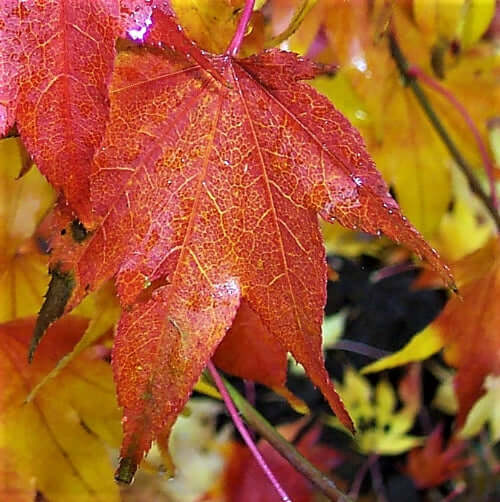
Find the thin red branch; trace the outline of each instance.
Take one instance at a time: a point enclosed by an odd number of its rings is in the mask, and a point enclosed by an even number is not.
[[[235,425],[254,457],[275,489],[283,502],[291,502],[291,500],[279,483],[262,456],[240,417],[232,400],[217,370],[211,361],[209,361],[207,366],[214,381],[221,395]]]

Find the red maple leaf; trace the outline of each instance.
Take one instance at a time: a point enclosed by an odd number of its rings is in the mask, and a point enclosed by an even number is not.
[[[224,477],[223,489],[227,500],[234,502],[249,502],[257,500],[261,502],[274,502],[277,498],[271,484],[259,465],[247,447],[238,443],[234,443]],[[294,502],[313,502],[316,498],[317,494],[309,481],[300,473],[268,443],[262,440],[258,444],[259,449],[266,462],[286,492]],[[298,441],[297,448],[299,452],[319,469],[324,472],[328,472],[337,467],[344,461],[343,456],[331,447],[317,443],[321,429],[315,426]],[[294,429],[297,424],[293,424]]]
[[[0,4],[0,137],[6,134],[15,123],[23,141],[40,170],[63,195],[66,201],[82,221],[89,225],[93,222],[90,204],[90,185],[91,161],[102,138],[109,112],[108,89],[112,74],[116,39],[120,34],[144,34],[153,8],[142,0],[3,0]],[[163,20],[169,44],[203,63],[200,53],[179,31],[170,13]]]
[[[33,1],[4,0],[0,6],[0,135],[4,135],[15,122],[24,143],[41,171],[57,189],[62,192],[67,201],[83,220],[90,221],[89,188],[88,182],[91,160],[103,134],[108,114],[107,90],[111,77],[115,53],[114,44],[119,31],[119,0],[55,0]]]
[[[429,436],[424,446],[411,450],[408,455],[406,471],[414,481],[417,486],[422,489],[437,486],[451,479],[461,472],[466,466],[470,464],[470,460],[461,456],[466,445],[464,441],[456,440],[452,440],[446,448],[443,447],[443,428],[440,424]]]
[[[134,468],[157,435],[168,430],[189,397],[192,388],[229,329],[242,303],[238,321],[231,334],[248,338],[248,324],[258,325],[259,343],[245,343],[247,358],[261,357],[276,368],[274,376],[262,377],[255,365],[237,365],[229,361],[223,344],[217,359],[241,376],[284,384],[286,360],[284,354],[289,351],[304,367],[346,427],[353,425],[324,368],[320,334],[326,293],[325,253],[316,215],[374,234],[384,233],[422,256],[449,281],[449,271],[401,213],[365,149],[361,136],[327,99],[303,82],[321,72],[323,68],[294,54],[273,50],[245,59],[188,52],[189,58],[170,49],[171,25],[167,17],[157,9],[148,41],[157,47],[137,47],[119,52],[110,93],[111,109],[106,131],[93,165],[90,181],[91,198],[97,224],[90,234],[81,229],[62,205],[52,217],[52,226],[57,230],[52,257],[53,285],[60,305],[50,312],[49,300],[42,310],[36,336],[40,336],[51,319],[74,307],[86,294],[114,276],[123,309],[113,348],[113,364],[119,401],[124,410],[123,464]]]

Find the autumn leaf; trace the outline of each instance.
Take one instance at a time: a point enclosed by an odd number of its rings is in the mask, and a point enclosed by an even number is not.
[[[411,10],[400,2],[376,2],[319,0],[313,12],[289,42],[290,49],[306,53],[312,45],[317,34],[322,32],[325,46],[319,59],[338,63],[340,68],[334,78],[321,77],[317,85],[359,128],[378,167],[393,190],[404,212],[421,232],[429,238],[435,234],[452,198],[451,173],[453,163],[448,152],[432,127],[409,88],[403,80],[391,56],[387,38],[383,36],[389,17],[404,53],[411,65],[416,65],[429,75],[436,74],[435,38],[429,39],[428,32],[411,17]],[[478,12],[489,10],[491,2],[453,2],[453,6],[439,0],[417,2],[419,11],[432,23],[437,21],[432,16],[432,8],[425,9],[426,4],[438,5],[441,13],[455,16],[457,21],[450,29],[461,31],[468,41],[464,50],[452,57],[450,44],[446,45],[439,77],[441,86],[467,109],[484,142],[487,138],[487,122],[493,117],[500,101],[498,78],[500,69],[498,56],[491,44],[479,43],[469,44],[478,38],[489,14],[485,12],[478,19]],[[423,84],[433,107],[471,166],[482,167],[483,162],[470,130],[460,113],[441,95]]]
[[[257,500],[261,502],[272,502],[277,499],[271,484],[247,447],[238,443],[234,443],[224,477],[224,490],[227,500],[234,502],[249,502]],[[266,462],[291,499],[296,502],[311,502],[315,499],[316,493],[310,482],[291,466],[268,442],[260,441],[258,445],[260,451]],[[297,444],[298,451],[318,468],[324,472],[328,472],[341,464],[343,460],[342,454],[328,446],[317,444],[321,429],[315,426],[305,434]],[[298,424],[280,428],[280,433],[290,437],[291,431],[297,429]]]
[[[491,441],[494,443],[500,441],[500,376],[489,375],[485,378],[483,386],[485,393],[474,405],[467,416],[466,422],[460,432],[460,438],[469,438],[478,434],[482,429],[485,424],[489,424]]]
[[[40,220],[53,204],[55,197],[52,189],[36,169],[31,169],[21,179],[17,179],[23,168],[23,148],[18,139],[14,138],[0,139],[0,323],[21,317],[37,315],[43,300],[43,295],[47,288],[49,280],[47,269],[48,257],[39,247],[44,244],[35,238],[33,234]]]
[[[169,454],[175,466],[175,473],[168,473],[168,482],[162,474],[166,469],[165,452],[155,443],[142,464],[142,468],[137,474],[132,485],[122,488],[121,495],[123,502],[137,502],[137,500],[146,500],[172,502],[191,502],[212,500],[208,494],[220,493],[221,476],[224,470],[231,445],[232,428],[228,425],[219,429],[217,425],[217,418],[224,408],[223,404],[210,399],[195,397],[189,400],[187,407],[189,412],[179,416],[171,432]]]
[[[484,392],[484,383],[487,375],[500,375],[500,359],[498,350],[500,318],[499,298],[500,276],[500,241],[496,238],[491,240],[481,249],[467,256],[455,264],[453,268],[461,296],[452,297],[439,317],[428,327],[412,339],[401,351],[379,360],[364,368],[364,372],[378,371],[428,357],[444,347],[444,355],[447,362],[458,370],[454,382],[459,404],[459,409],[457,417],[458,426],[462,427],[471,408]]]
[[[109,365],[95,357],[91,350],[83,353],[42,388],[30,403],[25,402],[28,393],[53,367],[64,354],[69,352],[82,335],[87,325],[87,320],[71,317],[60,321],[49,329],[46,337],[40,346],[34,364],[28,365],[26,354],[35,320],[31,319],[14,321],[0,325],[0,383],[2,390],[0,401],[0,454],[8,450],[10,464],[21,480],[27,480],[19,489],[30,491],[36,488],[51,502],[74,500],[94,502],[119,500],[117,487],[112,481],[112,473],[108,453],[104,443],[115,445],[119,440],[119,412],[116,404]],[[0,494],[10,485],[1,483]]]
[[[252,310],[246,300],[242,300],[239,308],[231,327],[219,345],[213,357],[214,363],[223,370],[236,376],[240,376],[266,385],[270,387],[282,387],[286,379],[287,361],[287,353],[278,340],[273,337],[262,321],[261,317]],[[266,350],[261,350],[264,345]]]
[[[223,52],[230,42],[235,32],[245,1],[243,0],[171,0],[172,7],[180,23],[185,29],[189,37],[194,40],[203,49],[213,53]],[[243,51],[248,48],[248,41],[254,30],[254,23],[251,22],[248,28],[245,42],[242,48]],[[257,0],[254,6],[254,11],[262,8],[263,0]]]
[[[51,217],[55,235],[51,266],[62,292],[60,306],[69,296],[66,312],[109,277],[114,277],[124,311],[117,330],[113,352],[113,364],[119,401],[124,409],[123,465],[134,469],[157,434],[169,428],[184,405],[195,382],[232,324],[242,298],[276,342],[300,361],[346,427],[353,426],[324,369],[320,335],[325,297],[326,265],[317,216],[378,235],[382,232],[420,254],[450,282],[449,272],[435,253],[401,214],[366,151],[360,136],[330,102],[302,82],[322,72],[322,67],[291,54],[274,50],[245,59],[204,55],[210,66],[203,68],[168,48],[146,47],[120,51],[111,88],[111,116],[90,179],[93,208],[100,224],[81,239],[74,239],[68,210],[61,206]],[[155,45],[170,36],[162,11],[156,9],[147,42]],[[52,319],[44,317],[37,327],[38,336]],[[259,354],[267,353],[267,344],[263,338]]]
[[[53,0],[33,1],[5,0],[0,7],[0,136],[5,135],[15,123],[23,141],[40,170],[63,196],[81,220],[90,225],[93,221],[90,205],[89,179],[92,158],[100,142],[109,113],[108,87],[111,79],[115,54],[115,40],[120,34],[129,33],[138,22],[145,22],[152,7],[142,0]],[[176,47],[182,40],[176,23],[170,22],[171,41]]]
[[[26,476],[24,476],[17,471],[12,460],[13,454],[9,449],[2,448],[0,451],[0,495],[8,497],[9,502],[32,502],[35,500],[36,490],[33,482]]]
[[[409,452],[407,460],[406,471],[420,489],[437,486],[451,479],[461,472],[470,463],[469,459],[463,457],[463,453],[466,443],[455,439],[450,441],[446,448],[443,446],[443,427],[439,424],[428,437],[424,445]]]
[[[335,384],[339,393],[351,415],[356,425],[357,433],[353,439],[358,449],[365,454],[398,455],[422,443],[422,438],[409,434],[418,412],[419,406],[418,392],[411,374],[400,382],[399,389],[400,398],[404,405],[401,409],[397,409],[398,405],[397,395],[392,385],[386,380],[382,380],[373,388],[368,380],[352,368],[348,368],[345,372],[343,382]],[[327,419],[329,425],[337,428],[344,429],[335,416]]]
[[[470,1],[464,0],[415,0],[412,4],[413,14],[416,22],[424,33],[433,41],[436,46],[454,42],[458,43],[462,46],[469,47],[479,40],[487,29],[493,17],[495,10],[495,0],[474,0]]]
[[[8,121],[4,131],[15,121],[23,141],[41,171],[63,195],[82,220],[91,221],[89,202],[89,186],[90,162],[102,136],[108,114],[107,88],[110,80],[115,52],[114,44],[119,28],[119,8],[117,0],[59,0],[29,1],[5,0],[0,9],[0,65],[8,96],[5,104]]]

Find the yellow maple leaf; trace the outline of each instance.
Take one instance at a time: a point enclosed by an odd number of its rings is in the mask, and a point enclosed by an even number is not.
[[[365,454],[398,455],[422,443],[422,438],[408,434],[414,423],[418,410],[414,402],[406,402],[400,410],[396,411],[398,400],[395,390],[387,380],[381,380],[373,389],[367,379],[349,367],[344,374],[344,379],[342,383],[336,383],[336,388],[351,415],[356,427],[357,433],[353,438],[358,449]],[[328,417],[327,424],[345,430],[336,417]]]
[[[171,4],[181,25],[185,28],[188,35],[204,49],[213,53],[224,53],[236,30],[244,4],[244,0],[172,0]],[[255,38],[260,38],[260,45],[263,45],[263,32],[249,36],[254,29],[260,32],[263,28],[263,24],[257,22],[254,14],[254,19],[247,32],[247,36],[243,46],[243,52],[251,48],[258,49],[259,44],[255,45]],[[258,11],[264,4],[266,0],[257,0],[254,6],[254,11]]]
[[[17,179],[23,168],[23,151],[20,141],[14,138],[0,139],[0,322],[37,314],[49,281],[47,268],[48,258],[41,251],[38,243],[33,237],[34,230],[42,217],[56,199],[52,189],[37,169],[30,169],[21,179]]]
[[[49,502],[66,502],[73,499],[82,502],[111,502],[119,500],[118,489],[113,480],[112,468],[105,443],[117,446],[120,440],[120,413],[117,406],[109,365],[103,361],[91,350],[84,352],[39,391],[30,403],[25,402],[28,393],[65,353],[71,349],[86,329],[88,321],[82,318],[70,317],[60,321],[52,326],[40,346],[33,363],[29,366],[26,355],[34,324],[34,318],[14,321],[0,325],[0,384],[2,391],[0,398],[0,451],[4,448],[9,450],[11,462],[22,479],[30,479]]]

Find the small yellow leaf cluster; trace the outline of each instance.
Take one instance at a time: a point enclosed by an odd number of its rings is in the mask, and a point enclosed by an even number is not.
[[[373,389],[368,379],[349,367],[345,373],[343,383],[336,383],[337,390],[355,422],[357,433],[354,437],[355,443],[360,452],[366,454],[397,455],[409,450],[422,443],[423,439],[409,434],[418,412],[418,406],[416,402],[407,402],[397,411],[398,399],[396,391],[386,379],[381,379]],[[332,426],[343,429],[339,422],[336,418],[332,417],[326,421]]]

